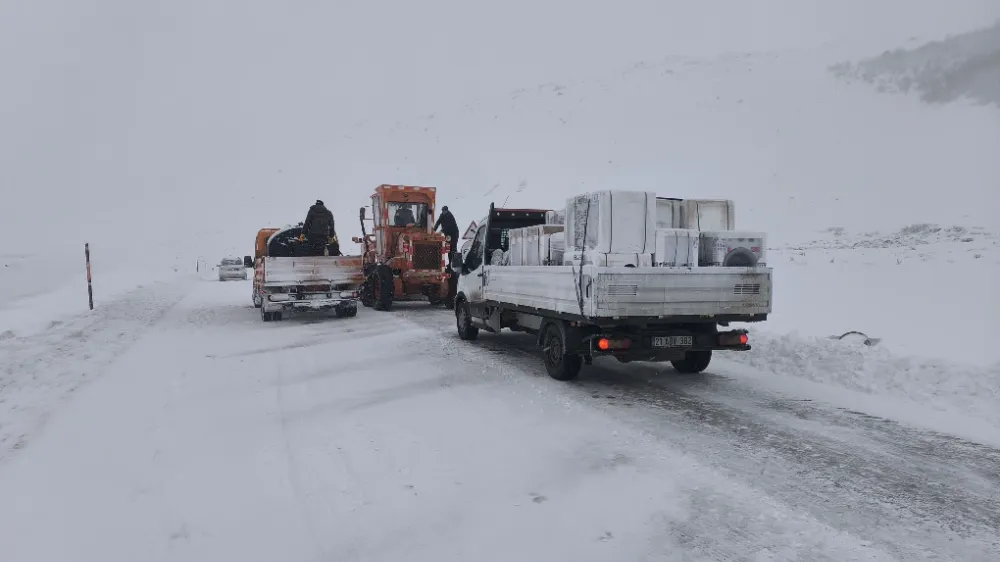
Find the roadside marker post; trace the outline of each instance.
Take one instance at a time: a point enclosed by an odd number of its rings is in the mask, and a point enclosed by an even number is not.
[[[89,243],[85,243],[86,272],[88,291],[89,309],[94,310],[92,283],[91,263],[90,254]]]

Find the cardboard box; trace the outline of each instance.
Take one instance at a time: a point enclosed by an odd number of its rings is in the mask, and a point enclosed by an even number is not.
[[[655,193],[639,191],[613,191],[607,190],[583,194],[568,199],[566,209],[566,250],[574,252],[596,252],[600,254],[651,254],[655,248],[656,215],[657,211]]]
[[[656,250],[654,254],[654,266],[663,267],[685,267],[690,268],[698,266],[699,260],[700,232],[692,229],[666,228],[657,228],[656,233]]]
[[[680,201],[680,222],[672,227],[707,231],[730,231],[735,229],[735,203],[731,200],[694,199]]]
[[[560,225],[550,225],[546,224],[509,230],[510,252],[510,265],[536,266],[547,265],[551,262],[551,245],[553,239],[557,240],[556,244],[561,247],[562,243],[564,226]]]

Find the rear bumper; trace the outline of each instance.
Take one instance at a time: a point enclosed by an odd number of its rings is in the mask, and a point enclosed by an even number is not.
[[[593,356],[610,356],[629,361],[666,361],[680,359],[689,351],[748,351],[752,349],[747,339],[741,342],[735,338],[740,334],[746,334],[743,329],[717,333],[694,333],[682,331],[675,331],[659,334],[593,336],[588,343],[589,353]],[[615,340],[628,339],[630,343],[627,349],[601,349],[598,343],[603,336]],[[675,336],[691,337],[690,344],[666,346],[653,344],[656,339]]]
[[[321,295],[267,294],[266,299],[266,306],[267,310],[284,309],[307,310],[324,310],[357,308],[360,299],[354,298],[328,297]]]

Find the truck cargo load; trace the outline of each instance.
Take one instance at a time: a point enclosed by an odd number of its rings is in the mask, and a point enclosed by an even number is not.
[[[654,265],[660,267],[697,267],[699,263],[699,246],[701,235],[699,231],[691,229],[669,228],[657,228],[656,233],[656,246],[654,254]]]
[[[748,232],[726,230],[722,231],[700,231],[701,244],[699,265],[711,267],[728,267],[766,265],[766,234],[758,232]]]

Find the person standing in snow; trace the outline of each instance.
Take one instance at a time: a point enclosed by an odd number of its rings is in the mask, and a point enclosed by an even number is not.
[[[320,256],[324,255],[326,246],[335,235],[335,229],[334,218],[331,211],[325,206],[322,200],[317,200],[315,204],[310,207],[302,227],[302,232],[309,250],[309,255]]]
[[[456,220],[449,210],[448,206],[443,206],[440,215],[435,224],[433,230],[437,231],[440,226],[441,232],[447,236],[451,249],[449,253],[449,264],[450,262],[452,253],[458,251],[457,243],[459,236],[459,231]]]

